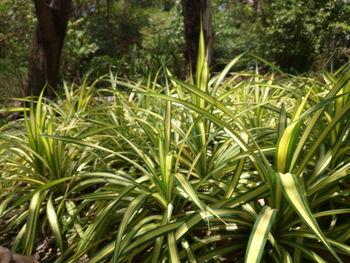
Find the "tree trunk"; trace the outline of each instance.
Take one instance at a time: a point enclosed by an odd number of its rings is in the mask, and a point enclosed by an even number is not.
[[[72,0],[34,0],[36,14],[38,21],[33,36],[31,45],[31,52],[29,60],[28,73],[28,81],[25,93],[27,96],[32,95],[36,96],[40,94],[45,85],[49,86],[45,91],[45,95],[52,98],[54,95],[53,91],[57,85],[59,74],[60,58],[66,32],[69,17],[72,5]]]
[[[211,14],[211,4],[210,0],[182,0],[183,14],[184,18],[185,40],[185,46],[184,53],[186,64],[186,76],[189,76],[190,71],[195,74],[196,70],[196,67],[198,52],[199,35],[200,31],[201,20],[202,18],[202,22],[207,51],[207,55],[209,66],[212,62],[212,56],[213,34]]]

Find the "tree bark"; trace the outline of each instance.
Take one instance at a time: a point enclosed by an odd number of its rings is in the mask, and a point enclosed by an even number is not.
[[[204,34],[207,50],[207,56],[209,65],[213,64],[212,63],[212,57],[213,35],[212,23],[211,14],[211,0],[182,0],[183,14],[184,19],[185,41],[184,55],[186,64],[185,70],[186,72],[186,76],[189,76],[189,72],[196,73],[196,68],[198,52],[198,47],[200,30],[201,20],[203,27]]]
[[[67,26],[72,5],[72,0],[34,0],[37,19],[37,24],[32,38],[31,49],[27,74],[28,80],[25,92],[27,96],[31,95],[36,96],[40,94],[44,86],[46,85],[50,86],[45,90],[45,95],[49,97],[53,97],[59,77],[59,70],[61,53],[67,28]]]

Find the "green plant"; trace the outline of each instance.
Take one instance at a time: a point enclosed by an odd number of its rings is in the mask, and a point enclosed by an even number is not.
[[[235,58],[218,74],[211,77],[206,60],[204,42],[201,38],[196,78],[187,82],[177,79],[164,69],[163,86],[158,83],[160,71],[143,83],[118,78],[111,73],[109,78],[102,77],[89,85],[87,81],[79,88],[65,86],[65,96],[57,101],[50,102],[41,98],[27,110],[25,116],[26,132],[20,136],[1,135],[2,153],[8,152],[1,160],[2,195],[5,201],[0,207],[0,217],[7,220],[7,229],[20,230],[18,238],[14,240],[14,247],[23,239],[23,249],[28,254],[40,241],[35,238],[39,222],[43,222],[42,232],[55,237],[57,247],[63,247],[61,255],[55,257],[55,262],[76,262],[82,257],[87,257],[90,262],[183,262],[306,262],[347,262],[350,256],[349,207],[349,94],[350,72],[348,64],[333,74],[324,72],[317,78],[292,76],[279,71],[263,75],[247,72],[229,73],[240,57]],[[7,218],[11,210],[24,213],[12,222]],[[12,191],[17,182],[21,182],[24,188]],[[13,202],[18,192],[24,195]],[[94,89],[99,83],[104,88]],[[49,225],[52,230],[44,231]]]
[[[342,262],[338,254],[349,255],[350,250],[344,241],[349,240],[348,224],[345,218],[350,211],[343,203],[348,199],[348,193],[341,185],[348,175],[346,162],[333,160],[336,165],[329,169],[323,165],[332,163],[332,157],[347,158],[346,155],[336,156],[339,149],[346,146],[348,105],[345,101],[349,80],[349,71],[345,68],[334,75],[339,78],[324,99],[319,99],[318,89],[328,89],[323,83],[311,81],[302,94],[290,84],[301,83],[301,79],[287,78],[286,88],[263,82],[259,87],[259,80],[267,77],[254,76],[249,86],[249,97],[257,100],[245,111],[254,117],[252,121],[247,121],[245,114],[236,114],[235,104],[226,106],[222,101],[242,85],[218,95],[220,88],[230,87],[222,82],[234,61],[222,73],[210,81],[202,42],[195,85],[183,82],[170,76],[173,87],[167,86],[159,91],[150,81],[146,87],[116,80],[111,82],[133,89],[136,93],[132,100],[120,99],[118,104],[109,109],[119,114],[112,120],[127,120],[135,125],[123,130],[117,125],[100,121],[101,129],[109,131],[106,135],[110,143],[104,147],[97,147],[72,138],[60,138],[65,141],[83,145],[109,153],[111,158],[122,159],[124,164],[110,172],[88,173],[86,184],[109,181],[104,187],[84,197],[92,199],[98,197],[96,208],[97,216],[87,228],[71,261],[72,262],[93,248],[102,247],[90,260],[94,262],[100,262],[109,258],[114,262],[132,261],[142,257],[145,262],[157,262],[167,259],[172,262],[183,260],[202,261],[221,258],[232,260],[243,258],[248,262],[258,262],[264,259],[276,262],[300,261],[306,258],[318,262],[335,259]],[[291,91],[290,104],[295,109],[288,113],[283,106],[273,107],[268,105],[275,99],[282,98]],[[128,146],[122,151],[116,151],[123,141]],[[332,138],[337,138],[334,144],[326,142]],[[161,99],[158,105],[150,98]],[[262,143],[260,137],[270,133]],[[247,96],[245,89],[241,89],[243,96]],[[114,91],[119,99],[122,93]],[[265,88],[279,91],[266,92]],[[336,147],[327,150],[326,145]],[[239,253],[246,248],[246,254]]]
[[[57,104],[44,99],[42,93],[37,101],[30,100],[30,106],[24,109],[24,119],[16,122],[23,122],[26,131],[20,130],[14,134],[5,132],[0,135],[4,150],[4,156],[1,167],[1,180],[4,187],[1,194],[3,201],[0,212],[0,217],[7,222],[3,231],[8,232],[19,231],[12,245],[12,250],[19,250],[28,255],[32,254],[34,247],[38,242],[42,242],[45,238],[38,238],[40,233],[50,239],[54,238],[56,242],[56,247],[62,253],[81,232],[81,221],[79,213],[87,204],[78,204],[75,199],[74,186],[80,182],[78,175],[87,168],[96,165],[99,161],[93,153],[80,147],[69,145],[63,141],[56,140],[50,137],[55,135],[66,136],[77,136],[88,127],[82,128],[86,108],[93,107],[88,103],[93,103],[91,93],[93,85],[90,90],[83,86],[72,96],[74,92],[67,87],[65,99]]]

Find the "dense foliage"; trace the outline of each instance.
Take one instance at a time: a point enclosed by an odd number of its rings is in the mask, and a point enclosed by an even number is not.
[[[168,71],[165,85],[159,85],[156,78],[145,85],[119,79],[111,75],[80,86],[65,86],[64,96],[52,101],[40,97],[23,110],[24,118],[1,127],[0,143],[1,193],[0,219],[5,223],[0,232],[8,246],[29,255],[36,249],[43,262],[77,262],[78,260],[92,262],[242,262],[306,262],[348,262],[350,257],[349,184],[349,110],[350,69],[346,65],[334,74],[324,73],[316,79],[286,75],[281,72],[264,75],[245,73],[227,74],[239,58],[235,59],[219,74],[211,78],[206,60],[202,40],[196,82],[192,83],[173,78]],[[96,89],[96,84],[104,82],[105,89]]]
[[[330,0],[324,1],[282,1],[278,0],[268,1],[214,1],[214,27],[216,32],[215,49],[218,62],[223,59],[227,62],[232,57],[246,51],[251,52],[273,62],[288,71],[301,73],[312,69],[319,69],[326,65],[332,55],[333,67],[338,67],[348,60],[350,40],[349,36],[350,30],[348,19],[350,12],[350,7],[347,1],[334,1]],[[244,63],[245,67],[247,63],[256,63],[251,60]]]
[[[0,97],[5,96],[20,96],[25,82],[25,75],[27,64],[27,59],[29,51],[29,47],[34,20],[33,10],[30,5],[24,8],[22,0],[4,0],[0,2]]]
[[[266,21],[267,53],[273,57],[277,63],[285,68],[291,68],[302,72],[309,69],[313,65],[318,67],[323,66],[314,63],[323,63],[334,53],[335,60],[338,64],[348,60],[345,54],[344,58],[344,49],[349,48],[349,38],[350,28],[347,21],[350,14],[350,8],[346,1],[309,1],[268,1],[264,7],[266,14]]]
[[[234,57],[244,52],[250,52],[278,65],[289,72],[304,72],[313,69],[317,70],[325,66],[333,71],[348,60],[350,43],[349,34],[349,24],[350,8],[347,1],[286,1],[276,0],[272,1],[258,0],[253,1],[225,0],[212,0],[212,8],[215,37],[214,44],[214,71],[218,71]],[[62,76],[66,81],[81,81],[87,72],[93,72],[92,78],[107,73],[110,67],[121,76],[137,79],[146,78],[149,72],[155,73],[161,66],[166,65],[177,76],[183,76],[183,55],[184,45],[182,12],[180,0],[124,1],[75,1],[61,62]],[[35,18],[32,5],[25,0],[3,0],[0,4],[0,92],[5,95],[19,95],[24,85],[29,48]],[[257,62],[253,57],[247,57],[235,66],[241,69],[255,66]]]
[[[7,113],[15,114],[13,120],[0,118],[0,244],[20,253],[39,257],[41,262],[156,262],[350,262],[350,125],[349,6],[347,1],[212,0],[215,37],[213,67],[208,66],[203,34],[200,39],[197,68],[193,78],[185,79],[182,51],[184,43],[181,7],[179,0],[106,1],[76,0],[74,6],[61,63],[64,80],[54,100],[41,96],[1,101],[7,108],[0,108],[0,114]],[[0,5],[0,96],[20,96],[25,78],[29,45],[35,19],[32,8],[25,0],[1,0]],[[299,73],[318,69],[311,74],[293,75],[289,72]]]

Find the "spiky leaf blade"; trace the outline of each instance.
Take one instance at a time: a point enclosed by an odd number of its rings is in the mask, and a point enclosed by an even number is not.
[[[256,263],[260,262],[262,255],[265,250],[265,246],[266,242],[277,212],[277,210],[269,207],[265,205],[260,212],[254,224],[253,229],[250,235],[246,252],[245,261],[247,263]]]

